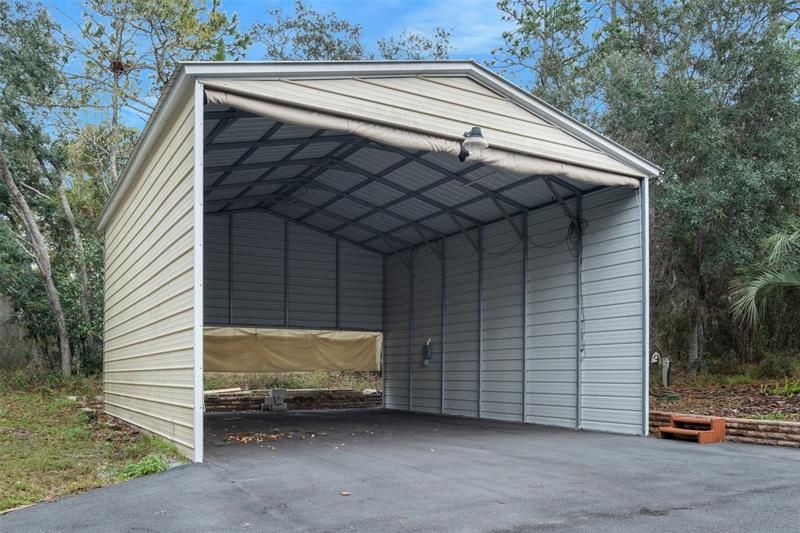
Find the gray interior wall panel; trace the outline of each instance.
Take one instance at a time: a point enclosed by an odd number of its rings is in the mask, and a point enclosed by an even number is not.
[[[383,328],[383,294],[383,257],[344,242],[339,242],[339,310],[340,328],[345,329],[360,329],[379,330]]]
[[[293,224],[289,224],[288,268],[289,327],[332,329],[336,327],[336,244],[334,239],[324,234]]]
[[[384,404],[387,409],[409,409],[409,316],[410,294],[409,272],[407,267],[398,256],[388,256],[386,260],[385,299],[384,364]]]
[[[444,401],[445,413],[455,415],[477,417],[478,413],[479,331],[478,258],[477,251],[465,236],[459,235],[447,239],[445,250],[446,263],[445,282],[446,305],[445,310],[445,337],[446,353],[444,383],[445,396]],[[477,243],[477,231],[472,231],[471,238]]]
[[[524,308],[522,257],[523,244],[520,237],[507,220],[485,226],[483,255],[484,273],[483,313],[483,375],[481,379],[481,414],[486,418],[518,421],[522,419],[523,386],[522,382],[523,362]],[[522,230],[522,217],[512,218],[518,229]]]
[[[227,324],[229,320],[229,260],[228,247],[229,217],[218,216],[206,218],[204,226],[204,267],[205,275],[203,291],[204,304],[204,321],[210,324]]]
[[[505,219],[483,228],[483,295],[479,296],[479,255],[463,234],[446,238],[444,272],[438,253],[440,242],[414,248],[413,257],[388,256],[385,261],[380,256],[343,242],[338,243],[338,277],[335,239],[289,223],[289,326],[331,328],[350,329],[384,330],[385,405],[389,408],[499,419],[527,422],[626,433],[640,433],[642,424],[642,276],[640,207],[637,191],[606,189],[583,197],[583,216],[588,224],[583,235],[583,258],[581,271],[582,355],[578,360],[577,265],[575,240],[567,241],[570,220],[559,205],[531,211],[528,216],[528,272],[523,274],[522,240]],[[206,311],[209,322],[227,323],[227,286],[233,285],[233,324],[284,325],[284,221],[265,214],[239,214],[232,216],[235,254],[231,281],[227,269],[227,217],[208,217],[206,235]],[[422,346],[430,337],[434,356],[429,367],[422,366]],[[578,381],[580,385],[580,424],[576,424]],[[574,200],[567,202],[574,213],[578,206]],[[512,218],[522,231],[522,217]],[[413,263],[413,284],[407,264]],[[527,308],[523,289],[527,282]],[[477,243],[478,231],[470,233]]]
[[[528,250],[527,371],[527,422],[575,428],[576,408],[577,330],[576,322],[577,282],[577,261],[566,241],[570,220],[559,205],[530,213],[528,220],[529,245]],[[574,211],[576,202],[569,202],[569,206]]]
[[[441,409],[441,381],[442,339],[441,335],[442,317],[441,263],[435,243],[431,246],[422,246],[415,249],[413,258],[414,272],[413,299],[413,314],[412,361],[413,383],[412,390],[414,411],[439,413]],[[423,346],[430,339],[432,349],[432,360],[428,366],[423,365]]]
[[[232,223],[233,249],[232,270],[232,324],[239,325],[271,326],[283,324],[284,316],[284,224],[282,220],[264,213],[241,213],[233,216]]]
[[[622,189],[609,189],[584,197],[584,216],[589,223],[584,235],[583,283],[584,315],[584,357],[582,361],[582,427],[588,429],[636,434],[642,431],[642,275],[640,207],[638,192]]]
[[[205,222],[205,322],[209,325],[227,325],[284,327],[286,318],[284,290],[288,284],[289,326],[319,329],[333,329],[337,327],[337,306],[339,317],[339,329],[382,330],[383,300],[383,256],[343,242],[339,243],[339,277],[337,285],[336,240],[330,236],[289,223],[289,276],[287,285],[283,276],[287,266],[284,254],[285,224],[283,220],[265,213],[241,213],[229,216],[207,216]],[[231,246],[234,252],[233,261],[228,257]],[[230,300],[229,287],[234,288]]]

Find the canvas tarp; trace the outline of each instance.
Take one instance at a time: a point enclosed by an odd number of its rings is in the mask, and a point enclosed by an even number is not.
[[[212,372],[281,372],[327,370],[372,371],[379,370],[383,333],[370,332],[288,329],[222,327],[209,327],[204,329],[204,370]]]
[[[446,153],[458,158],[461,151],[461,139],[400,127],[396,125],[369,121],[354,115],[349,116],[339,113],[334,113],[306,103],[280,101],[270,95],[267,87],[263,90],[255,91],[247,82],[203,80],[208,103],[226,105],[280,122],[311,128],[331,130],[353,134],[386,145],[415,151],[420,150],[436,153]],[[639,185],[639,180],[633,177],[493,147],[472,152],[467,160],[473,163],[478,162],[522,176],[539,175],[562,177],[594,186],[623,186],[636,189]]]

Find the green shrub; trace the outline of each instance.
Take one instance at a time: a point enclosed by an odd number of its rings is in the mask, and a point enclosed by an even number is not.
[[[154,473],[160,472],[167,469],[168,465],[167,461],[159,455],[149,455],[138,461],[129,463],[125,465],[120,474],[121,479],[130,479]]]
[[[791,397],[800,395],[800,380],[792,381],[786,378],[783,384],[776,384],[772,387],[768,386],[762,388],[762,393],[768,394],[774,396],[778,396]]]
[[[782,378],[792,376],[796,370],[797,365],[795,359],[789,356],[778,354],[770,354],[758,365],[758,376],[765,378]]]

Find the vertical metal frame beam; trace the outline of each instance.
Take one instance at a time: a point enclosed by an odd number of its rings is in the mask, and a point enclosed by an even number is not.
[[[290,271],[289,264],[289,221],[285,219],[284,220],[284,267],[284,326],[289,327],[289,275]]]
[[[341,274],[340,269],[340,243],[339,239],[335,239],[335,317],[335,327],[337,330],[341,328],[341,295],[340,278]]]
[[[647,436],[649,432],[649,356],[650,346],[649,338],[650,322],[649,293],[650,289],[649,246],[649,179],[643,178],[639,191],[641,214],[641,232],[642,276],[642,402],[642,435]]]
[[[204,96],[203,85],[195,79],[193,100],[194,124],[193,150],[194,154],[193,193],[193,241],[193,350],[193,393],[194,398],[193,419],[193,462],[203,462],[204,424],[203,357],[203,323],[204,319],[203,296],[204,261],[203,233],[204,209],[203,205],[204,193],[203,161],[204,157],[204,137],[203,124]]]
[[[234,320],[233,290],[234,284],[233,278],[234,262],[234,225],[234,215],[227,215],[228,227],[228,255],[227,259],[228,267],[228,325],[234,325]]]
[[[577,250],[576,259],[576,420],[575,422],[576,428],[580,429],[582,425],[582,361],[584,348],[583,345],[583,325],[582,278],[582,257],[583,238],[581,222],[582,212],[582,196],[578,195],[576,199],[576,207],[577,215],[573,222],[578,225],[576,249]]]
[[[408,326],[408,410],[412,412],[413,406],[413,359],[414,351],[413,347],[414,329],[414,259],[414,248],[409,249],[409,262],[408,266],[409,276],[409,293]]]
[[[382,268],[382,303],[381,309],[382,315],[381,322],[382,340],[381,359],[380,364],[382,387],[382,406],[385,410],[387,403],[387,350],[386,352],[387,344],[386,338],[388,332],[386,327],[387,307],[387,256],[381,256]]]
[[[446,359],[446,307],[447,303],[446,296],[446,264],[445,247],[446,239],[442,238],[440,242],[441,292],[441,350],[440,381],[441,385],[440,394],[440,413],[444,414],[446,409],[445,400],[445,385],[446,381],[445,377]]]
[[[522,237],[523,241],[522,256],[522,280],[523,284],[522,311],[522,392],[522,422],[527,422],[527,384],[528,380],[527,371],[527,346],[528,324],[527,316],[528,306],[528,254],[529,248],[528,229],[528,212],[522,214]]]
[[[483,331],[484,321],[483,304],[484,282],[483,248],[484,240],[484,227],[479,225],[478,230],[478,326],[478,351],[477,408],[477,414],[478,418],[482,418],[482,388],[484,369],[484,355],[483,351],[484,339]]]

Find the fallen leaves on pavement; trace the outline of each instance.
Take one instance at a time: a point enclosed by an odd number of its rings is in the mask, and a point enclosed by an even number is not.
[[[283,436],[283,434],[277,434],[254,432],[249,432],[247,433],[239,433],[227,435],[226,434],[225,441],[245,444],[252,443],[259,443],[267,441],[275,441],[280,440]]]

